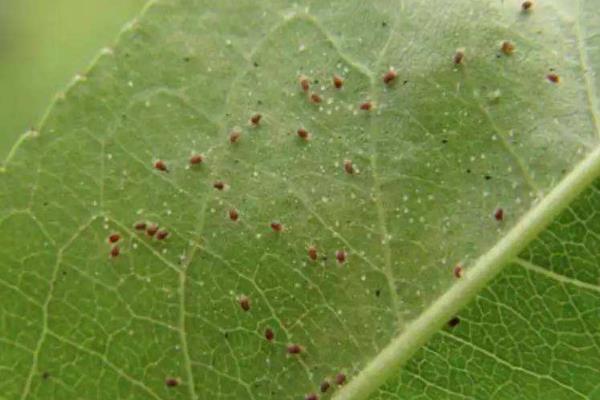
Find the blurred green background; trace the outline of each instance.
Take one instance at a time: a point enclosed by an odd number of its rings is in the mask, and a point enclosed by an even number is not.
[[[100,49],[113,44],[122,26],[141,10],[146,0],[0,0],[0,161],[4,159],[17,137],[31,127],[36,127],[55,93],[63,89],[76,73],[85,69]]]

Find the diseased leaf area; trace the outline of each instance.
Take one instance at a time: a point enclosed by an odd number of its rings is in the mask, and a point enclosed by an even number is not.
[[[124,31],[118,47],[105,51],[93,67],[55,103],[39,132],[32,132],[11,155],[0,175],[0,295],[5,300],[0,307],[0,388],[6,398],[37,399],[265,399],[329,398],[356,374],[458,279],[467,279],[470,264],[489,249],[597,143],[595,89],[581,33],[592,21],[568,18],[572,11],[538,5],[523,11],[520,2],[497,2],[223,1],[158,0]],[[535,285],[530,272],[517,279]],[[455,327],[458,331],[470,323],[468,318]]]
[[[471,306],[459,313],[460,324],[442,331],[409,362],[399,378],[386,384],[373,399],[542,399],[595,399],[600,397],[600,367],[597,361],[600,357],[600,217],[600,181],[597,180],[592,188],[585,193],[567,210],[482,293]]]

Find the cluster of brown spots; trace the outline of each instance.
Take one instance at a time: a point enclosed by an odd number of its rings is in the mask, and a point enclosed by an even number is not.
[[[160,171],[164,172],[168,172],[168,169],[166,163],[162,160],[158,160],[154,162],[154,168]]]
[[[257,113],[258,114],[254,114],[250,119],[251,124],[254,126],[258,126],[261,120],[262,116],[261,114]]]
[[[390,85],[394,82],[397,77],[397,72],[392,68],[390,68],[383,76],[383,81],[385,84]]]
[[[241,132],[238,130],[234,130],[230,133],[229,138],[229,142],[232,144],[238,143],[241,137]]]
[[[453,62],[456,66],[457,65],[463,64],[465,56],[464,50],[462,49],[457,49],[453,57]]]
[[[310,83],[308,77],[301,75],[299,78],[299,83],[301,88],[304,92],[308,92],[310,88]]]
[[[494,217],[496,221],[500,221],[499,222],[504,220],[504,210],[501,208],[497,208],[494,213]]]
[[[303,128],[299,128],[297,131],[297,136],[306,141],[310,139],[310,134],[307,130]]]
[[[170,388],[179,386],[180,382],[181,383],[179,378],[176,378],[170,377],[165,379],[165,385]]]
[[[204,160],[204,159],[203,155],[199,154],[195,154],[190,157],[189,162],[190,165],[196,165],[201,164]]]
[[[548,74],[547,75],[546,77],[549,82],[556,84],[560,83],[560,79],[559,75],[553,72],[552,72]]]
[[[341,89],[343,85],[344,81],[339,75],[335,74],[333,77],[333,84],[336,89]]]
[[[309,259],[313,261],[316,261],[318,256],[316,247],[314,245],[310,245],[312,246],[309,246],[308,251],[307,251]]]
[[[281,223],[277,221],[274,221],[270,223],[270,226],[274,232],[282,232],[284,228],[282,224]]]
[[[236,221],[239,219],[239,212],[235,209],[230,209],[228,213],[230,220],[235,222]]]
[[[453,270],[453,275],[454,273],[455,278],[461,278],[463,275],[463,268],[461,264],[460,263],[456,265]]]
[[[213,188],[214,188],[221,191],[225,189],[225,183],[222,181],[215,181],[213,184]]]
[[[346,251],[342,250],[338,250],[335,255],[338,263],[341,264],[345,263],[347,256],[347,255]]]
[[[512,42],[508,41],[503,41],[501,45],[501,51],[506,55],[511,55],[513,54],[515,50],[515,46]]]
[[[368,101],[361,103],[359,106],[360,109],[364,111],[369,111],[373,108],[373,104],[371,101]]]
[[[249,297],[243,295],[239,297],[238,301],[242,310],[246,312],[250,310],[251,304]]]
[[[346,380],[346,375],[343,373],[341,372],[337,374],[335,378],[335,381],[337,385],[341,385],[345,384]]]
[[[454,317],[448,321],[447,325],[451,328],[455,327],[456,326],[460,323],[460,318],[458,317]]]
[[[121,238],[121,237],[119,233],[111,233],[108,238],[108,242],[112,244],[118,242]]]
[[[528,1],[524,1],[521,5],[522,10],[525,11],[529,11],[533,6],[533,1],[526,0]]]
[[[159,226],[156,224],[152,224],[147,227],[146,232],[149,237],[154,237],[154,235],[158,232]]]
[[[266,340],[270,342],[273,341],[275,334],[274,336],[274,332],[271,328],[267,328],[265,331],[264,335]]]
[[[287,353],[292,355],[296,355],[300,354],[303,350],[301,346],[297,344],[289,344],[287,347]]]
[[[343,163],[344,169],[346,173],[351,175],[355,173],[355,170],[353,164],[351,160],[346,159]]]
[[[310,95],[310,99],[312,103],[318,104],[322,102],[322,98],[319,94],[315,93],[313,93]]]

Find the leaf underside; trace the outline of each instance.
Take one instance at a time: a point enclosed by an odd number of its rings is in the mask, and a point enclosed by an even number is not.
[[[325,379],[332,383],[327,395],[343,393],[332,380],[340,372],[350,380],[456,282],[454,267],[460,263],[466,278],[473,263],[497,243],[598,144],[595,66],[598,20],[589,12],[598,1],[541,6],[522,13],[517,2],[430,1],[421,3],[378,1],[284,2],[163,0],[154,2],[139,20],[128,25],[115,49],[106,49],[93,67],[56,101],[38,132],[30,132],[11,153],[0,176],[0,295],[6,300],[0,308],[0,390],[6,398],[297,399],[316,391]],[[416,356],[399,380],[375,396],[386,398],[484,398],[517,368],[526,383],[513,389],[535,398],[547,375],[561,395],[599,396],[585,375],[598,372],[584,363],[598,353],[598,278],[598,246],[583,247],[591,261],[575,256],[564,263],[553,259],[565,246],[597,235],[597,190],[585,195],[572,223],[564,216],[464,312],[464,320],[453,332],[443,332]],[[521,310],[521,321],[536,321],[542,333],[536,338],[533,323],[526,327],[529,347],[549,357],[536,343],[563,345],[556,362],[582,364],[581,377],[571,382],[551,372],[519,364],[522,348],[511,341],[512,323],[503,314],[534,301],[547,312],[537,320]],[[483,370],[477,372],[489,379],[479,392],[459,386],[472,385],[461,362],[496,354],[497,346],[512,353],[477,365],[507,368],[496,377]],[[565,331],[591,333],[574,344],[560,337],[562,318],[575,324]],[[141,221],[169,232],[163,241],[133,229]],[[505,39],[516,45],[514,54],[503,54],[499,45]],[[391,85],[381,80],[391,66],[399,73]],[[309,95],[303,92],[297,80],[303,74],[310,79]],[[118,256],[107,240],[111,233],[119,233]],[[591,288],[569,287],[561,278],[585,282]],[[202,164],[189,166],[193,154],[203,154]],[[334,73],[344,80],[340,90],[331,83]],[[309,141],[297,137],[299,127],[311,133]],[[464,60],[454,64],[456,49],[464,49]],[[287,354],[290,344],[300,345],[301,354]],[[248,122],[255,113],[263,115],[257,127]],[[232,130],[242,134],[236,144],[229,141]],[[307,253],[312,245],[318,252],[314,262]],[[275,333],[272,342],[264,338],[267,328]],[[319,94],[321,103],[310,102],[310,93]],[[367,101],[373,105],[369,112],[358,107]],[[168,170],[154,168],[159,159]],[[582,345],[581,351],[561,350]]]

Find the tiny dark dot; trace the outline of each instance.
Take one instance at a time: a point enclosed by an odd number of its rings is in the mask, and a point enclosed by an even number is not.
[[[460,323],[460,321],[459,317],[453,317],[452,319],[447,322],[448,326],[452,328],[456,326]]]
[[[259,67],[259,65],[256,61],[253,63],[254,67]]]
[[[443,139],[441,142],[444,144],[447,144],[448,142],[448,140],[447,139]]]
[[[376,297],[379,297],[381,293],[381,290],[379,289],[378,288],[375,292]]]
[[[382,28],[383,27],[387,27],[387,23],[385,21],[381,23]]]
[[[169,387],[175,387],[179,385],[179,383],[180,383],[178,378],[167,378],[165,381],[166,386]]]
[[[319,84],[319,80],[317,79],[315,79],[313,83],[315,84]]]
[[[467,169],[466,172],[470,174],[471,173],[471,169]]]
[[[44,371],[42,374],[42,378],[45,380],[49,378],[50,377],[50,373],[48,371]]]
[[[490,180],[493,178],[489,175],[485,175],[484,178],[486,180]]]
[[[190,61],[190,57],[184,57],[183,60],[185,62],[189,62]]]
[[[43,206],[46,206],[50,203],[46,202],[45,202],[44,201]]]
[[[227,340],[229,336],[229,334],[230,333],[226,332],[225,331],[224,336]]]

